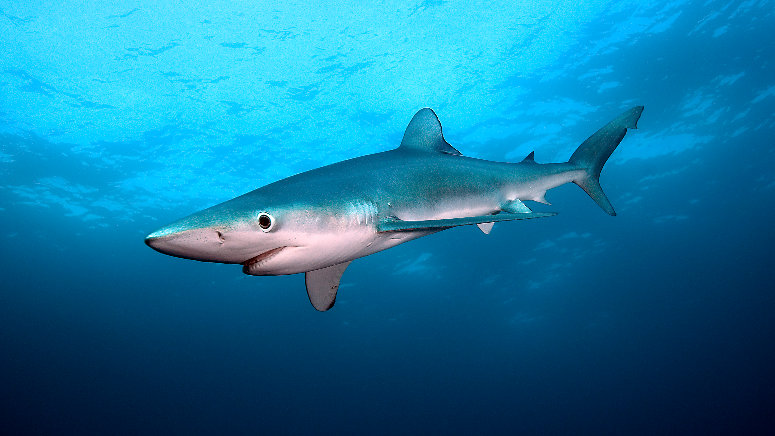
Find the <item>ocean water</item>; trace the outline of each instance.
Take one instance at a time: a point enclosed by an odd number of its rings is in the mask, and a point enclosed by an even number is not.
[[[73,2],[0,2],[0,347],[0,426],[5,434],[750,434],[772,432],[775,388],[775,297],[773,251],[775,244],[775,9],[770,1],[569,2],[463,2],[409,0],[370,2]],[[474,226],[451,229],[353,262],[344,275],[335,308],[318,313],[307,302],[303,276],[250,277],[237,266],[188,261],[158,254],[142,243],[147,234],[170,221],[290,175],[338,161],[396,147],[414,112],[432,106],[443,124],[446,139],[468,157],[517,162],[534,149],[539,162],[564,162],[584,139],[624,109],[645,104],[638,130],[630,131],[603,171],[601,182],[619,215],[609,218],[575,185],[549,191],[554,218],[497,224],[487,237]]]

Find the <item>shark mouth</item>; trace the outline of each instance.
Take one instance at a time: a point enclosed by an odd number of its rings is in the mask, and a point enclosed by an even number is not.
[[[270,259],[274,257],[287,247],[283,246],[281,247],[275,248],[264,252],[242,263],[243,267],[243,273],[251,275],[257,275],[258,269],[263,265]]]

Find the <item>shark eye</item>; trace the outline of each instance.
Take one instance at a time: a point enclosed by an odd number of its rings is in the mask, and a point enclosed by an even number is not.
[[[265,232],[269,232],[273,228],[275,221],[273,217],[267,213],[262,212],[258,216],[258,224],[261,229]]]

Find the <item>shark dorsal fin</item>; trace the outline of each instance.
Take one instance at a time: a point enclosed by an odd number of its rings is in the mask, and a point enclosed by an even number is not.
[[[454,155],[461,155],[461,153],[445,141],[443,137],[441,124],[433,110],[429,108],[424,108],[417,112],[410,122],[405,132],[401,143],[398,149],[436,152]]]
[[[534,157],[535,152],[533,151],[532,151],[524,158],[522,162],[535,162],[535,155]]]

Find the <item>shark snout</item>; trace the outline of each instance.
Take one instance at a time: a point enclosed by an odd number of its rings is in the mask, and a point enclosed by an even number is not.
[[[222,262],[241,262],[243,256],[238,256],[232,259],[228,250],[223,250],[224,238],[221,232],[211,228],[191,229],[179,231],[172,231],[165,228],[149,234],[145,239],[145,243],[156,251],[172,256],[203,261]]]
[[[145,244],[157,251],[167,254],[172,254],[172,252],[179,248],[183,248],[181,243],[181,239],[177,234],[167,235],[163,235],[158,232],[155,232],[148,235],[145,239]]]
[[[157,251],[171,256],[208,262],[229,263],[241,264],[264,252],[285,244],[275,245],[275,241],[267,240],[267,234],[261,231],[247,229],[237,230],[220,226],[195,227],[174,223],[147,235],[144,242],[150,247]]]

